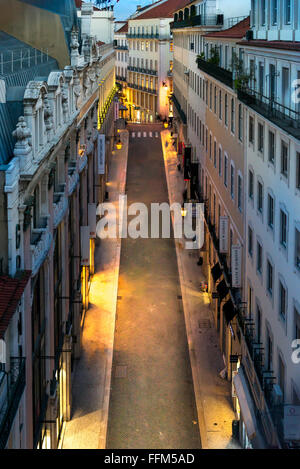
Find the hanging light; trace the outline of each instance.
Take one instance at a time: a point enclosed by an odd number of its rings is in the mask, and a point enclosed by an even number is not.
[[[164,123],[164,128],[166,128],[167,130],[168,126],[168,123],[166,119],[165,119],[163,123]]]

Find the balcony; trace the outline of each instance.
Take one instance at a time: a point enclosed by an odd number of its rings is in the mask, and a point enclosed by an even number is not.
[[[52,240],[52,235],[48,224],[48,222],[44,228],[34,229],[32,234],[31,241],[31,248],[32,264],[31,268],[33,276],[39,269],[39,268],[45,259],[48,253],[51,246]]]
[[[0,448],[3,449],[5,448],[18,407],[25,387],[25,358],[11,358],[10,363],[10,370],[7,372],[0,371]]]
[[[159,37],[159,33],[128,33],[127,36],[127,38],[135,38],[154,39],[158,39]]]
[[[155,89],[151,89],[143,86],[132,83],[128,83],[128,87],[131,88],[142,91],[152,94],[157,94],[157,91]]]
[[[115,46],[114,44],[114,49],[119,50],[128,50],[128,46],[126,45],[120,45],[116,44]]]
[[[170,29],[175,29],[187,27],[202,26],[222,26],[224,23],[224,17],[225,16],[217,14],[219,15],[198,15],[190,16],[187,18],[170,23]]]
[[[116,80],[120,82],[126,82],[127,80],[125,76],[117,75],[116,76]]]
[[[199,69],[225,84],[226,85],[232,88],[233,88],[233,75],[231,71],[224,69],[217,65],[213,63],[204,60],[198,57],[197,60],[197,64]]]
[[[300,141],[300,112],[285,106],[268,97],[267,97],[252,89],[248,88],[243,88],[238,90],[238,99],[258,113]]]
[[[130,65],[126,68],[130,71],[132,71],[136,72],[150,75],[157,76],[157,71],[155,70],[143,68],[132,66]]]
[[[180,104],[177,99],[175,95],[173,93],[172,98],[172,100],[181,119],[183,123],[184,124],[188,123],[187,122],[186,114],[185,113],[181,107]]]

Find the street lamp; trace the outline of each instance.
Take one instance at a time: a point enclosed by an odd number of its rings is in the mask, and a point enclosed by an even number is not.
[[[116,144],[116,148],[119,150],[123,149],[122,148],[122,143],[120,139],[120,136]]]
[[[166,119],[165,118],[163,122],[164,124],[164,128],[166,128],[167,130],[168,126],[168,123]]]
[[[181,208],[181,213],[182,217],[185,217],[187,213],[187,211],[184,206],[183,204]]]

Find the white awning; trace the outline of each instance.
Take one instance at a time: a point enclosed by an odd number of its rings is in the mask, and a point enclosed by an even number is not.
[[[233,379],[234,385],[238,399],[241,412],[242,416],[246,429],[248,437],[251,441],[256,435],[256,420],[250,394],[249,393],[247,384],[242,368],[239,368],[239,371]]]

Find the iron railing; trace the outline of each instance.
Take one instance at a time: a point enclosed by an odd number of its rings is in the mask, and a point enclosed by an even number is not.
[[[217,79],[226,85],[232,88],[233,88],[233,75],[231,71],[224,69],[217,65],[213,63],[211,63],[198,57],[197,62],[198,68],[208,74]]]
[[[290,108],[276,101],[272,98],[266,96],[252,89],[244,87],[244,88],[238,89],[237,95],[239,100],[284,130],[300,140],[300,110]]]
[[[39,64],[44,63],[49,61],[48,49],[42,50],[44,49],[39,50],[30,48],[21,48],[17,49],[13,49],[0,53],[0,74],[3,75],[16,72],[17,71],[30,68]]]
[[[155,70],[150,69],[146,68],[142,68],[129,65],[128,64],[127,69],[130,71],[132,71],[140,73],[152,75],[157,76],[157,71]]]
[[[159,33],[132,33],[132,32],[127,34],[127,38],[136,38],[155,39],[159,38]]]
[[[185,113],[181,107],[181,106],[175,95],[173,93],[172,98],[172,100],[179,115],[184,125],[185,123],[186,125],[187,121],[186,114]]]
[[[152,89],[139,85],[132,83],[128,83],[128,87],[133,88],[137,90],[144,91],[151,94],[157,94],[157,93],[156,89]]]
[[[25,358],[17,358],[10,358],[10,368],[8,372],[0,372],[0,448],[4,449],[6,445],[11,429],[25,386]]]
[[[170,29],[174,29],[186,27],[201,26],[222,26],[224,22],[224,17],[222,14],[214,15],[203,15],[199,14],[201,15],[188,16],[190,17],[180,20],[171,22],[170,25]]]

